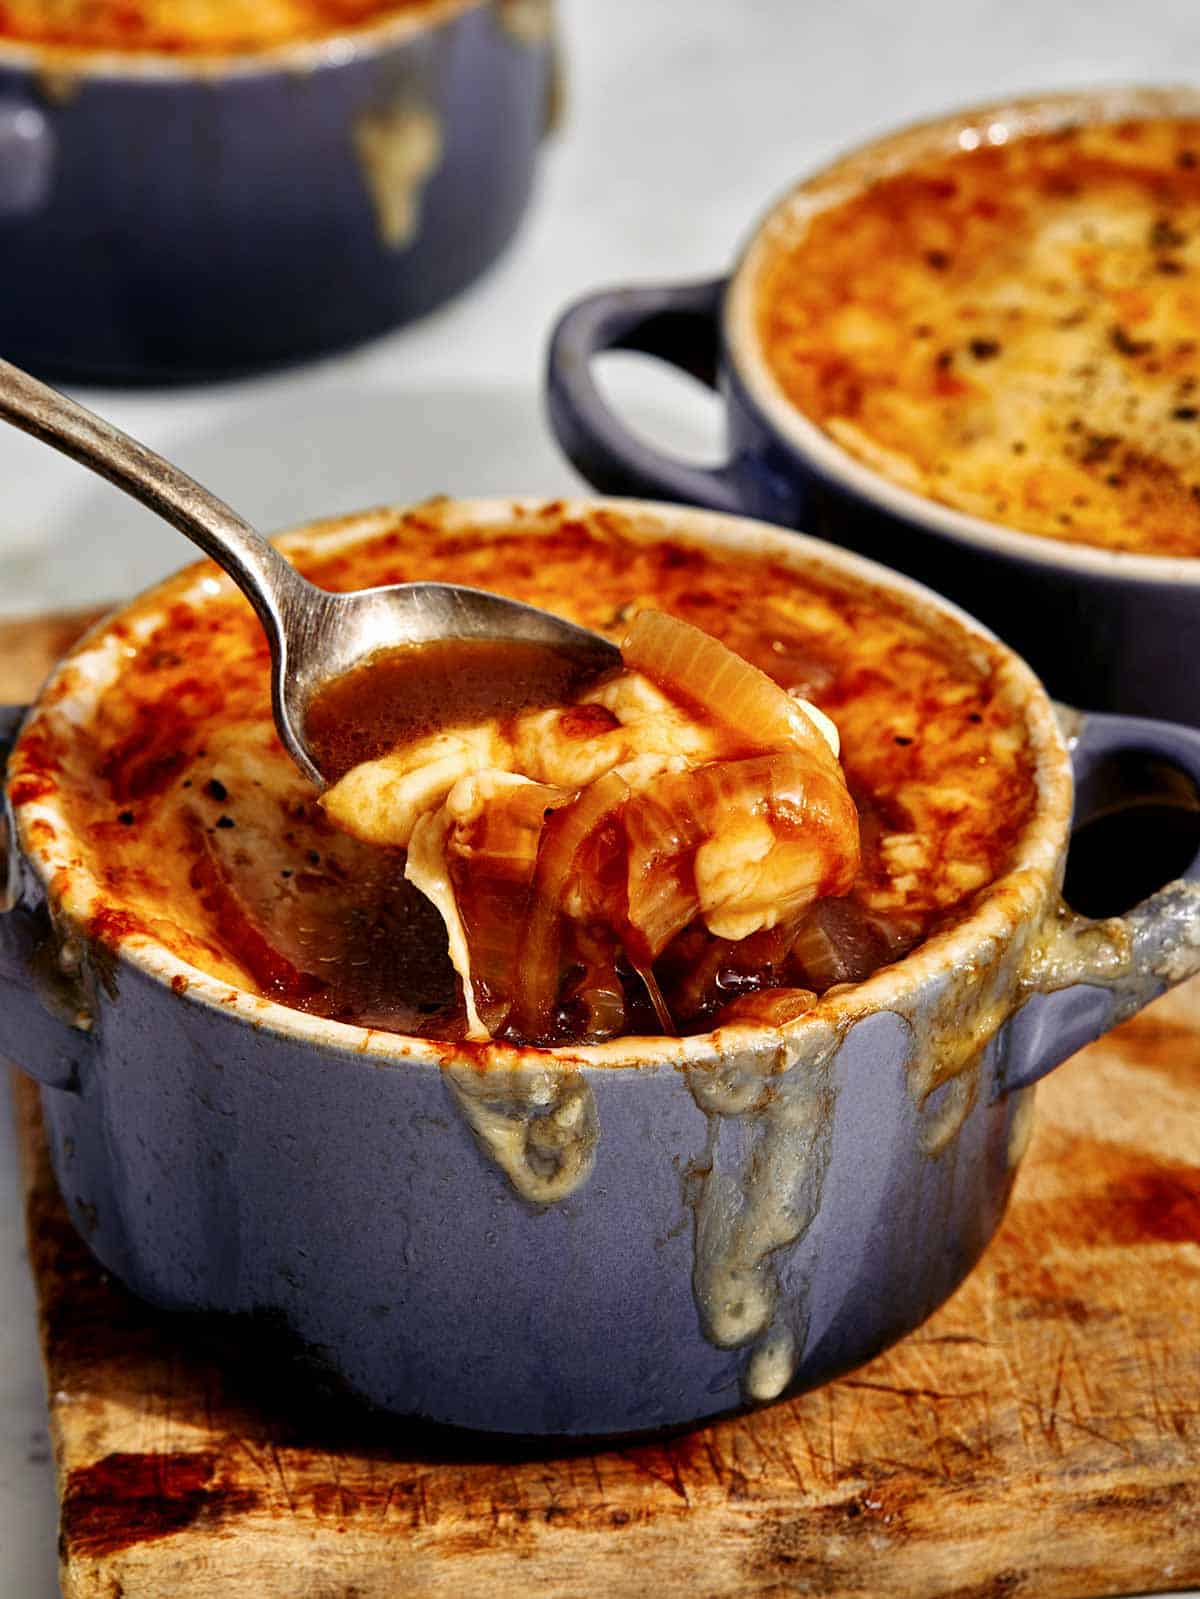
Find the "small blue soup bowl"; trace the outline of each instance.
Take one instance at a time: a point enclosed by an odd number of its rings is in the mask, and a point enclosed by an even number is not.
[[[1194,89],[1109,88],[991,105],[904,130],[854,151],[786,195],[759,224],[731,277],[666,286],[613,288],[581,300],[564,314],[552,338],[548,375],[548,413],[566,453],[590,483],[603,492],[663,498],[756,516],[816,534],[871,556],[945,593],[983,620],[1033,664],[1055,696],[1071,704],[1200,724],[1200,560],[1115,552],[1023,533],[942,505],[889,481],[855,459],[787,398],[761,353],[754,314],[759,281],[779,242],[797,240],[808,218],[930,155],[1075,124],[1161,116],[1200,117],[1200,93]],[[594,357],[614,348],[649,353],[720,389],[725,403],[729,459],[711,470],[671,458],[634,435],[607,403],[590,371]]]
[[[741,519],[626,501],[568,504],[562,515],[616,518],[626,533],[767,555],[802,572],[815,564],[872,584],[982,655],[1026,731],[1036,770],[1037,807],[1009,868],[961,923],[784,1027],[733,1025],[699,1037],[629,1037],[598,1046],[554,1049],[448,1044],[361,1029],[297,1013],[202,973],[148,938],[96,942],[97,887],[59,800],[41,790],[10,804],[7,888],[0,912],[0,1049],[38,1079],[57,1179],[75,1224],[103,1265],[139,1294],[163,1308],[271,1315],[372,1404],[468,1428],[523,1434],[606,1435],[675,1427],[815,1385],[860,1362],[922,1321],[966,1275],[998,1224],[1031,1127],[1032,1084],[1079,1047],[1200,966],[1200,860],[1123,916],[1094,923],[1064,912],[1059,896],[1072,819],[1072,767],[1086,795],[1116,761],[1160,761],[1200,782],[1200,732],[1100,714],[1063,731],[1033,673],[975,622],[913,583],[830,546]],[[100,627],[67,656],[33,709],[5,714],[3,739],[65,719],[87,727],[129,644]],[[539,525],[530,504],[486,501],[422,509],[474,537]],[[397,527],[396,513],[376,512],[292,534],[284,548],[330,547]],[[201,602],[209,567],[189,576]]]
[[[475,278],[508,242],[526,206],[550,104],[555,63],[552,0],[427,0],[426,4],[345,34],[228,58],[65,51],[0,41],[0,350],[28,368],[90,379],[157,382],[203,377],[297,359],[366,339],[432,308]]]

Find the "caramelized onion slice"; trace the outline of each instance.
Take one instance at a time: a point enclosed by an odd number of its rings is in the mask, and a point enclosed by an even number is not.
[[[561,791],[506,772],[486,772],[462,778],[449,792],[443,807],[420,817],[412,829],[405,875],[435,904],[446,926],[452,962],[461,979],[470,1039],[485,1039],[501,1031],[508,1018],[519,950],[515,932],[526,916],[540,837],[548,810],[569,798]]]
[[[580,856],[599,828],[622,809],[630,796],[629,786],[614,770],[592,783],[572,802],[556,810],[544,827],[531,893],[530,911],[524,932],[523,946],[516,968],[512,1018],[518,1035],[537,1042],[548,1038],[561,979],[560,956],[562,914],[577,877]]]
[[[459,782],[448,796],[445,811],[452,824],[445,840],[447,868],[469,961],[469,972],[462,974],[471,991],[475,1013],[489,1035],[496,1036],[507,1024],[520,952],[516,932],[526,918],[540,839],[548,811],[570,799],[564,791],[507,773],[487,773]]]
[[[675,616],[647,609],[636,616],[620,648],[627,666],[644,674],[661,687],[694,704],[709,719],[733,734],[734,746],[746,749],[800,745],[811,750],[821,761],[832,762],[838,754],[837,732],[830,720],[790,695],[767,675],[708,634]]]
[[[805,747],[735,761],[715,762],[683,772],[662,774],[629,801],[624,824],[630,838],[628,916],[654,957],[698,912],[711,932],[724,939],[741,939],[800,914],[820,896],[845,893],[853,883],[859,864],[857,814],[837,766],[814,759]],[[662,852],[656,856],[645,840],[656,829]]]
[[[767,988],[739,996],[722,1008],[714,1018],[714,1026],[739,1025],[756,1025],[770,1027],[786,1026],[811,1010],[817,1002],[817,994],[810,990],[789,988]]]
[[[873,915],[852,899],[828,898],[813,906],[798,926],[791,950],[792,965],[815,991],[822,992],[836,984],[860,982],[879,968],[898,958],[911,942],[880,918]]]

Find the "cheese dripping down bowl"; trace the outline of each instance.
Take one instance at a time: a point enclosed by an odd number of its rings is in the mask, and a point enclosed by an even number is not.
[[[1031,1128],[1033,1083],[1083,1044],[1200,966],[1200,892],[1194,860],[1124,915],[1091,923],[1061,906],[1075,774],[1085,795],[1130,752],[1200,781],[1200,734],[1107,715],[1074,720],[1066,738],[1043,689],[1021,660],[949,603],[857,556],[752,521],[648,503],[488,501],[378,511],[302,528],[282,541],[297,565],[329,587],[449,574],[555,607],[620,639],[648,606],[701,625],[832,717],[861,821],[863,865],[842,911],[909,942],[872,944],[863,962],[820,971],[810,938],[771,992],[738,992],[736,962],[670,1037],[630,1009],[628,1031],[600,1042],[539,1045],[468,1039],[437,992],[446,934],[405,899],[365,916],[377,869],[329,820],[273,740],[264,647],[250,611],[212,567],[195,566],[100,623],[59,665],[31,710],[7,714],[9,859],[0,928],[0,1048],[39,1080],[55,1171],[75,1224],[103,1265],[147,1301],[172,1309],[271,1317],[369,1403],[397,1413],[498,1433],[583,1436],[654,1431],[779,1398],[857,1365],[923,1320],[968,1272],[998,1224]],[[700,966],[662,976],[675,1007]],[[388,984],[405,987],[405,1029],[386,1011]]]
[[[527,207],[553,96],[555,64],[553,0],[290,0],[268,8],[250,2],[178,7],[148,0],[130,6],[21,2],[0,17],[0,345],[10,359],[36,371],[95,381],[166,382],[197,380],[290,362],[368,339],[433,308],[477,278],[508,243]]]
[[[551,348],[547,387],[551,419],[569,457],[599,491],[681,500],[817,533],[927,583],[979,616],[1033,665],[1055,696],[1071,704],[1200,724],[1200,680],[1189,667],[1200,645],[1200,347],[1194,284],[1200,268],[1200,94],[1193,88],[1111,87],[988,104],[892,133],[843,155],[782,197],[758,224],[729,277],[661,286],[623,285],[579,300],[560,320]],[[711,468],[675,459],[633,434],[595,382],[592,361],[609,349],[640,350],[720,389],[727,436],[726,461]]]

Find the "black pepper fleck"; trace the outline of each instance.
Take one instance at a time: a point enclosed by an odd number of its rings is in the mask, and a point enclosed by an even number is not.
[[[136,818],[132,810],[124,810],[118,814],[118,820],[121,825],[130,826],[134,824]]]
[[[969,346],[970,353],[975,359],[981,361],[993,358],[1000,353],[1001,345],[997,340],[982,338],[975,338],[970,341]]]
[[[895,744],[902,746],[912,745],[913,739],[907,736],[895,735],[894,740]]]
[[[205,785],[204,792],[217,802],[224,802],[228,797],[228,792],[225,786],[216,778],[212,778]]]
[[[1200,417],[1200,408],[1189,405],[1175,407],[1171,414],[1174,419],[1182,421],[1192,421]]]
[[[943,271],[947,269],[950,263],[950,258],[947,252],[937,249],[925,252],[925,261],[930,268],[936,271]]]
[[[230,829],[236,826],[234,819],[227,815],[221,815],[216,822],[217,827],[223,829]]]

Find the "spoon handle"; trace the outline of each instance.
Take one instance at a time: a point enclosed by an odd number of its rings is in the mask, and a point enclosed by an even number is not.
[[[297,597],[297,589],[310,587],[271,544],[221,500],[145,446],[63,394],[0,359],[0,417],[83,464],[166,519],[221,566],[251,602],[274,645],[283,631],[285,605]]]

